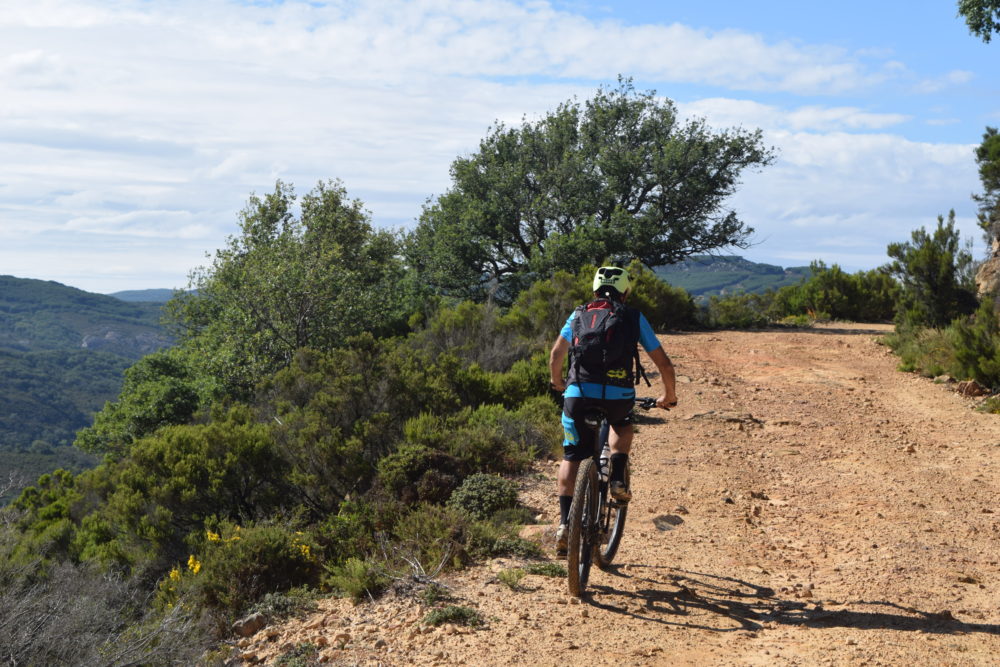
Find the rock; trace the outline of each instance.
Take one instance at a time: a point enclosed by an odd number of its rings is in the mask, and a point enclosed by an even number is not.
[[[377,649],[381,649],[386,648],[388,644],[387,644],[386,640],[380,638],[375,641],[373,646]]]
[[[939,384],[952,384],[956,382],[956,381],[952,376],[945,374],[934,377],[932,382]]]
[[[337,644],[345,645],[351,641],[351,635],[346,632],[342,632],[335,635],[334,640]]]
[[[249,637],[255,634],[266,625],[266,619],[262,613],[255,613],[235,622],[232,626],[233,633],[241,637]]]
[[[961,395],[969,397],[975,397],[987,395],[989,391],[974,380],[958,382],[956,391]]]

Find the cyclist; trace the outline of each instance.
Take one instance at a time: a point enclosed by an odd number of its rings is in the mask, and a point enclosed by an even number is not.
[[[660,373],[663,391],[656,402],[657,407],[666,408],[677,405],[674,368],[647,320],[640,312],[624,305],[630,293],[631,283],[627,271],[618,267],[603,266],[597,269],[593,281],[594,301],[578,308],[569,316],[550,352],[550,377],[552,389],[563,393],[564,458],[560,466],[557,483],[560,509],[560,520],[556,535],[557,555],[566,555],[568,517],[579,463],[594,455],[596,433],[582,421],[588,409],[595,406],[604,409],[610,428],[609,442],[611,450],[610,493],[618,502],[628,502],[632,495],[623,482],[633,434],[631,414],[635,399],[633,361],[638,362],[637,344],[641,344]],[[622,321],[632,324],[621,328],[618,334],[629,337],[624,343],[632,353],[624,360],[596,375],[592,369],[584,369],[571,358],[568,378],[564,381],[562,375],[563,363],[574,342],[574,319],[582,312],[590,312],[590,308],[624,310]]]

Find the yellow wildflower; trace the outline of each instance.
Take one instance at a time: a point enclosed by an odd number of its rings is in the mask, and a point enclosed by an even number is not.
[[[189,557],[187,564],[189,570],[197,575],[201,568],[201,564],[196,557],[192,553]]]
[[[180,573],[179,568],[175,567],[170,570],[169,575],[169,579],[175,582],[180,580]]]
[[[216,542],[222,540],[219,534],[209,530],[206,530],[207,539],[212,542]]]

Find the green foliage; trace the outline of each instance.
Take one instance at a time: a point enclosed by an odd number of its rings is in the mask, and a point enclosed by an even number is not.
[[[516,592],[522,590],[521,583],[527,573],[523,568],[511,568],[500,571],[497,576],[497,579],[511,590]]]
[[[426,207],[408,241],[407,258],[426,282],[447,293],[484,301],[487,296],[508,304],[534,280],[560,270],[576,271],[583,262],[597,264],[610,257],[635,257],[650,267],[674,262],[692,254],[730,245],[744,246],[750,231],[734,213],[722,210],[725,200],[736,191],[742,171],[770,164],[774,154],[763,146],[761,133],[735,129],[712,132],[703,120],[679,121],[673,103],[635,90],[630,80],[621,80],[615,89],[601,89],[587,102],[567,101],[540,120],[511,128],[497,123],[472,156],[459,158],[452,163],[453,188]]]
[[[301,216],[292,214],[296,197],[291,186],[278,182],[273,193],[261,198],[253,195],[240,216],[241,235],[231,238],[227,248],[217,251],[212,266],[200,268],[191,275],[191,291],[179,295],[167,306],[185,345],[199,352],[209,374],[219,378],[229,393],[238,397],[247,397],[257,383],[275,371],[290,365],[296,351],[305,346],[326,351],[342,347],[350,336],[365,330],[381,335],[402,331],[411,311],[408,302],[413,294],[406,284],[397,241],[392,233],[374,229],[360,201],[348,199],[345,188],[338,182],[321,183],[301,199]]]
[[[378,471],[378,479],[383,489],[405,503],[412,504],[419,502],[444,503],[459,484],[466,470],[465,464],[452,455],[420,445],[406,444],[395,452],[380,459],[377,465]]]
[[[985,386],[995,389],[1000,389],[1000,325],[991,299],[985,299],[973,317],[956,320],[949,328],[954,337],[955,358],[960,377],[973,379]]]
[[[633,285],[628,304],[643,313],[655,331],[663,332],[669,329],[679,329],[688,327],[695,323],[697,308],[693,300],[686,290],[672,286],[638,262],[632,262],[628,268]]]
[[[188,555],[161,580],[159,601],[162,606],[171,607],[186,591],[200,605],[217,612],[230,619],[240,616],[270,593],[287,591],[305,586],[318,586],[322,570],[316,554],[316,545],[308,535],[283,524],[271,523],[253,523],[243,526],[223,521],[213,530],[207,530],[204,538],[199,537],[200,553]]]
[[[93,425],[80,431],[75,444],[83,451],[121,457],[137,439],[153,433],[160,427],[190,422],[196,411],[208,402],[215,392],[215,387],[210,378],[198,375],[190,355],[182,348],[171,348],[145,356],[125,371],[123,385],[117,401],[107,403],[94,419]]]
[[[275,667],[309,667],[319,664],[319,648],[315,645],[308,642],[299,644],[284,652],[276,658],[274,663]]]
[[[513,508],[517,502],[517,483],[497,476],[477,473],[466,478],[461,485],[451,496],[448,502],[449,506],[462,510],[474,518],[480,520],[490,519],[500,511],[506,509]]]
[[[735,329],[758,328],[766,326],[771,322],[768,313],[774,297],[772,292],[765,294],[739,294],[725,298],[712,296],[702,315],[704,324],[711,328]]]
[[[990,42],[993,33],[1000,32],[1000,0],[958,0],[958,14],[964,18],[971,33],[979,37],[986,43]]]
[[[450,605],[443,608],[433,610],[426,615],[423,621],[426,625],[433,626],[438,626],[447,623],[476,627],[483,625],[484,621],[478,611],[469,607],[454,605]]]
[[[886,337],[886,342],[901,359],[901,370],[915,371],[929,377],[947,374],[960,379],[973,379],[984,386],[1000,390],[1000,327],[992,300],[984,300],[974,315],[955,319],[947,328],[939,329],[899,326],[894,334]]]
[[[995,127],[987,127],[981,143],[975,150],[975,156],[983,189],[982,193],[973,195],[973,199],[980,205],[977,215],[978,221],[985,234],[987,245],[991,243],[1000,236],[1000,133]]]
[[[817,260],[810,265],[809,276],[798,284],[786,286],[778,290],[761,293],[742,293],[727,297],[711,296],[701,315],[702,324],[714,328],[754,328],[767,326],[773,323],[796,326],[805,326],[817,320],[832,319],[852,321],[885,321],[892,318],[900,290],[899,286],[885,270],[873,270],[847,274],[836,265],[829,267]]]
[[[555,578],[562,578],[567,576],[567,572],[565,567],[557,563],[549,562],[543,563],[530,563],[524,566],[524,570],[529,574],[537,575]]]
[[[420,504],[400,518],[392,530],[395,553],[389,561],[394,570],[411,571],[417,574],[432,573],[443,569],[460,567],[467,559],[465,544],[468,518],[457,510],[436,505]]]
[[[888,267],[900,280],[902,291],[900,305],[897,315],[898,321],[913,326],[944,327],[958,316],[971,313],[976,307],[975,288],[971,273],[972,258],[970,253],[960,247],[959,233],[955,226],[954,211],[950,211],[947,223],[939,215],[936,229],[930,234],[923,228],[913,230],[911,242],[893,243],[888,246],[887,254],[895,260]]]
[[[248,610],[248,614],[260,613],[267,619],[269,623],[281,621],[290,618],[301,618],[317,609],[316,601],[320,596],[315,590],[307,587],[296,587],[286,591],[267,593]]]
[[[486,559],[506,556],[526,558],[536,558],[541,557],[542,553],[540,546],[535,542],[521,538],[517,534],[517,527],[507,524],[499,524],[494,521],[478,521],[469,525],[466,534],[466,548],[468,555],[474,559]]]
[[[379,595],[389,582],[389,578],[380,564],[355,557],[350,557],[341,564],[328,567],[324,581],[325,585],[354,600],[359,601]]]
[[[101,470],[107,479],[90,491],[101,500],[95,510],[82,519],[77,547],[84,559],[131,567],[148,565],[158,572],[187,554],[187,538],[192,533],[200,533],[209,519],[248,521],[270,517],[284,506],[288,493],[286,472],[267,426],[253,423],[247,409],[234,409],[221,419],[206,425],[168,427],[135,443],[128,456],[119,463]],[[87,478],[96,481],[97,473]]]

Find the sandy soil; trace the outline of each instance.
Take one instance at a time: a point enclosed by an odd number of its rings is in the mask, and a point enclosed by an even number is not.
[[[520,563],[502,559],[443,578],[461,604],[476,608],[488,622],[483,628],[424,628],[420,622],[428,610],[415,597],[395,596],[355,607],[345,600],[327,599],[310,618],[263,630],[241,643],[246,662],[268,661],[304,641],[321,647],[320,660],[332,664],[607,665],[1000,665],[1000,417],[973,412],[973,403],[945,385],[895,371],[896,359],[875,340],[889,327],[837,324],[810,330],[681,334],[662,338],[678,369],[680,406],[674,411],[652,413],[641,423],[633,451],[633,500],[624,539],[613,572],[592,571],[589,595],[582,600],[568,596],[565,580],[529,574],[517,592],[497,581],[497,573]],[[524,484],[524,501],[554,522],[556,514],[553,462]],[[533,529],[550,543],[551,528]]]

